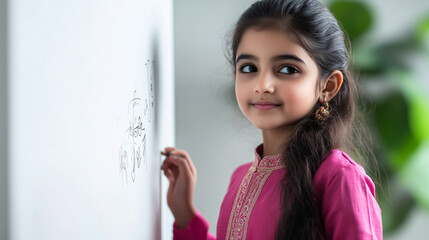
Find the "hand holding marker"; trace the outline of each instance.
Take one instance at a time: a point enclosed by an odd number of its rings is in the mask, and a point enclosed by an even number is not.
[[[175,218],[175,223],[178,228],[183,228],[187,227],[189,223],[194,216],[196,212],[193,201],[193,196],[197,175],[195,168],[190,157],[187,152],[171,147],[167,147],[164,152],[160,153],[166,157],[161,167],[169,181],[169,186],[167,196],[167,203]]]

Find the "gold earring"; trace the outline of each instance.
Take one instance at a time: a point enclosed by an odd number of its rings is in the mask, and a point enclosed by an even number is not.
[[[325,97],[324,99],[324,103],[323,101],[322,106],[319,107],[315,113],[315,117],[316,121],[319,125],[323,125],[329,116],[330,114],[329,109],[329,105]]]

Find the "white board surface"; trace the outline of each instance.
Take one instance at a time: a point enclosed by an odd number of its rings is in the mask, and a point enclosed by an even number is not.
[[[14,0],[9,3],[9,118],[10,236],[12,240],[43,239],[171,239],[172,218],[167,208],[164,194],[166,181],[160,170],[161,162],[160,149],[174,145],[174,101],[172,31],[172,2],[167,0],[152,1],[76,0],[57,1],[47,0],[34,1],[26,0]]]

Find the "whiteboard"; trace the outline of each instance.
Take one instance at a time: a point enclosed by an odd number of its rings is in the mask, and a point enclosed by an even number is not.
[[[171,239],[172,217],[166,205],[165,195],[167,182],[160,172],[161,161],[160,149],[174,145],[174,101],[172,23],[172,1],[166,0],[149,1],[81,0],[48,1],[13,0],[9,2],[9,142],[10,236],[12,240],[43,239]]]

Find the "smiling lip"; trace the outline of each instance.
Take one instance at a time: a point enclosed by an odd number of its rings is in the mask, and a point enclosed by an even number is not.
[[[270,102],[263,101],[260,101],[250,104],[256,108],[256,109],[261,110],[270,110],[279,106],[281,105],[279,104],[272,103]]]

